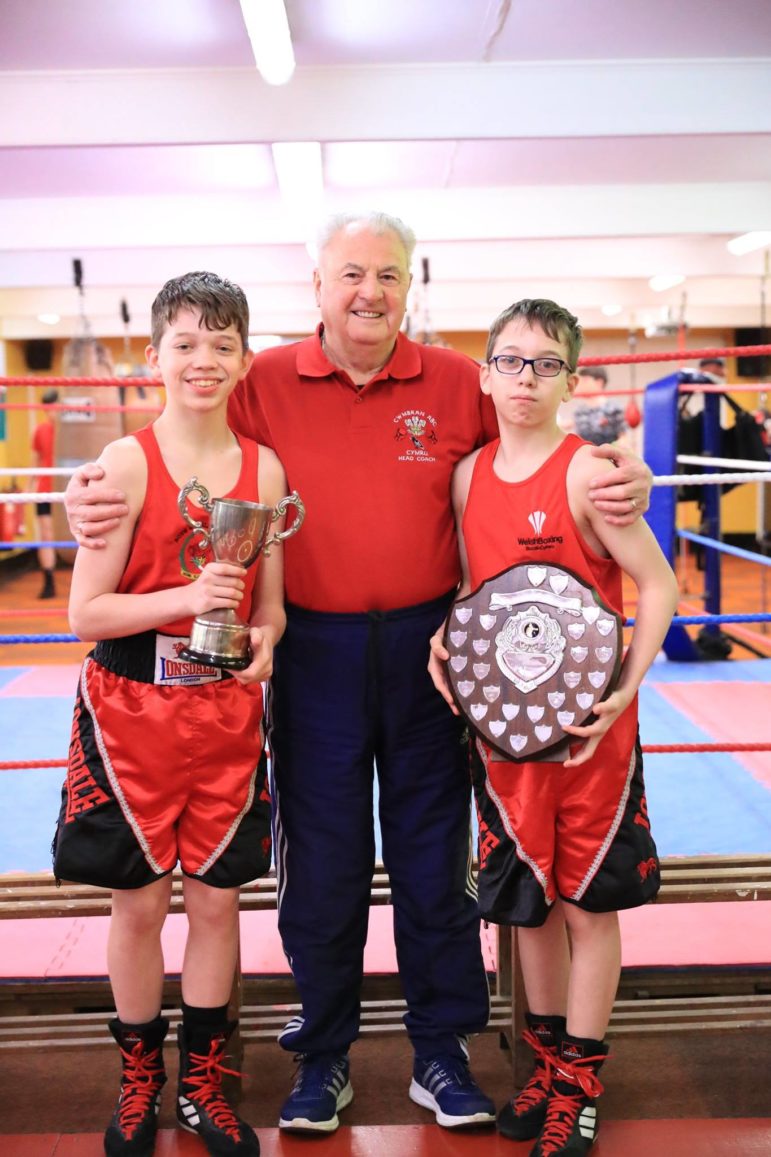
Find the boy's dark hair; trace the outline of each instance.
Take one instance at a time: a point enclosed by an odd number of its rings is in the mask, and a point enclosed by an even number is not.
[[[605,367],[601,366],[579,366],[577,371],[580,376],[587,377],[600,381],[606,386],[608,382],[608,373]]]
[[[245,294],[239,286],[210,272],[194,271],[169,280],[164,285],[154,300],[151,310],[151,343],[157,349],[167,325],[171,325],[182,309],[189,309],[199,312],[204,327],[210,330],[223,330],[232,325],[236,328],[241,338],[244,351],[248,348],[249,310]]]
[[[720,372],[725,371],[725,362],[723,358],[719,356],[715,356],[711,357],[706,357],[701,359],[698,364],[698,368],[702,370],[709,366],[714,366],[718,367]]]
[[[43,394],[41,399],[42,405],[51,405],[57,403],[59,399],[59,395],[58,390],[52,388],[46,390]]]
[[[554,340],[564,343],[567,347],[567,359],[570,371],[574,373],[583,340],[583,333],[576,317],[568,311],[549,299],[522,299],[508,307],[495,319],[489,331],[486,354],[486,362],[490,359],[493,353],[497,339],[504,328],[515,319],[520,318],[530,325],[537,324]]]

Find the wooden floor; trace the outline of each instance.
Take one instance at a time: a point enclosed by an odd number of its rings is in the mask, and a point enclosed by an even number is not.
[[[49,600],[37,600],[42,584],[40,573],[31,565],[22,565],[25,560],[15,559],[0,563],[0,622],[3,635],[29,635],[71,634],[67,616],[67,608],[72,568],[60,565],[55,576],[56,598]],[[0,665],[19,667],[42,665],[78,663],[89,650],[88,644],[30,643],[5,645],[0,650]]]
[[[377,1126],[340,1129],[330,1137],[309,1140],[280,1134],[278,1129],[260,1131],[262,1157],[298,1157],[312,1153],[320,1157],[526,1157],[533,1143],[515,1143],[487,1130],[464,1134],[429,1126]],[[771,1152],[771,1120],[663,1120],[632,1122],[611,1121],[603,1124],[591,1157],[739,1157],[768,1157]],[[103,1157],[102,1134],[50,1135],[36,1136],[0,1137],[0,1157]],[[161,1131],[155,1150],[155,1157],[201,1157],[205,1150],[198,1139],[181,1131]]]
[[[771,613],[771,568],[727,555],[721,557],[721,612],[742,614]],[[681,598],[679,614],[704,614],[704,574],[697,566],[692,546],[682,539],[680,553],[675,562]],[[721,628],[733,640],[734,648],[731,657],[737,659],[756,656],[771,657],[771,623],[727,624]],[[700,628],[688,628],[690,635],[695,636]],[[630,588],[629,599],[634,598],[634,588]]]

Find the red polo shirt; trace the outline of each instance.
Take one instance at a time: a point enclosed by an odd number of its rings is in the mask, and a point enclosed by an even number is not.
[[[358,612],[393,609],[428,601],[455,587],[460,575],[449,481],[455,464],[476,446],[498,434],[492,406],[480,390],[478,365],[470,358],[451,350],[419,345],[400,334],[390,361],[365,387],[358,389],[347,375],[333,366],[322,350],[319,332],[301,342],[262,351],[230,399],[229,422],[237,431],[273,448],[285,467],[290,489],[297,489],[308,511],[302,530],[284,545],[287,599],[294,605],[325,612]]]
[[[38,424],[33,431],[32,444],[32,450],[37,456],[37,465],[44,468],[54,467],[55,427],[52,419],[45,419]],[[51,492],[55,489],[54,480],[50,475],[36,475],[35,489],[37,493]]]

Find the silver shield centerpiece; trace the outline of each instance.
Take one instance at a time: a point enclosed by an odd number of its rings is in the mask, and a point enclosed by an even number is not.
[[[513,762],[529,760],[562,763],[568,758],[571,739],[564,726],[582,725],[592,718],[593,706],[611,693],[619,677],[623,648],[623,620],[582,577],[563,567],[535,561],[517,564],[488,579],[468,595],[455,600],[446,621],[445,642],[448,651],[447,678],[457,706],[472,728],[491,748]]]
[[[201,531],[201,546],[211,545],[216,561],[233,563],[248,569],[261,554],[267,558],[271,547],[289,538],[299,530],[305,517],[305,508],[296,490],[282,500],[274,507],[248,501],[223,498],[212,499],[207,489],[194,477],[183,486],[178,495],[178,507],[185,521],[194,529]],[[232,608],[218,608],[199,615],[193,621],[189,643],[179,657],[213,667],[240,670],[246,668],[251,661],[250,626]],[[187,503],[188,496],[195,492],[200,495],[200,504],[211,516],[208,530],[190,515]],[[291,526],[268,537],[271,525],[284,516],[289,506],[295,506],[296,514]]]

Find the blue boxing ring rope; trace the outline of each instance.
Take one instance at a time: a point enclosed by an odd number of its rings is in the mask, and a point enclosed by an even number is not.
[[[654,475],[654,486],[646,518],[670,564],[674,567],[675,539],[688,540],[705,547],[705,606],[711,624],[730,620],[732,616],[721,616],[721,589],[720,554],[725,553],[765,566],[771,565],[771,558],[720,542],[720,493],[716,484],[721,481],[765,481],[771,479],[767,473],[750,474],[742,473],[699,475],[694,478],[676,477],[679,386],[684,382],[708,384],[709,379],[679,372],[649,384],[644,393],[643,456]],[[704,520],[711,537],[680,530],[676,527],[677,483],[688,480],[704,484]],[[705,391],[702,417],[704,454],[706,459],[719,458],[720,426],[720,396]],[[691,662],[703,659],[694,642],[684,629],[684,618],[674,619],[662,647],[669,660]],[[707,462],[705,470],[715,470]]]

